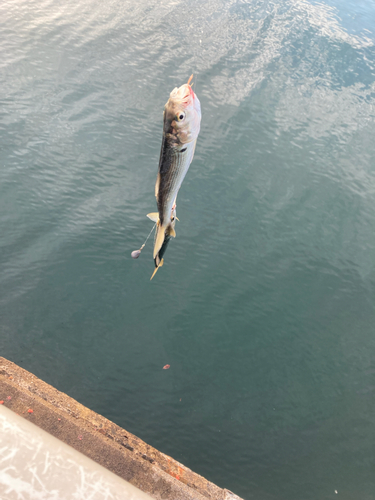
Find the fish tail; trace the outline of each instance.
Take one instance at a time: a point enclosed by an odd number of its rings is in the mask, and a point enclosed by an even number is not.
[[[163,266],[164,260],[165,259],[162,259],[157,267],[155,267],[154,271],[150,279],[150,281],[152,280],[159,268]]]
[[[156,231],[154,245],[153,258],[155,259],[159,251],[163,244],[165,237],[165,233],[167,226],[168,225],[164,226],[160,224],[159,212],[154,212],[156,213],[151,213],[147,214],[147,217],[151,220],[156,223]]]
[[[154,246],[153,257],[155,259],[157,255],[163,244],[165,238],[165,234],[166,226],[162,226],[158,220],[157,226],[155,240]]]

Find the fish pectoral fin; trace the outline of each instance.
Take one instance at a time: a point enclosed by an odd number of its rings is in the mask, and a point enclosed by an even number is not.
[[[159,219],[159,213],[157,212],[153,213],[151,213],[147,214],[147,217],[154,222],[157,222]]]
[[[170,227],[169,230],[169,235],[173,237],[174,238],[176,237],[176,233],[174,229],[175,228]]]
[[[160,263],[155,269],[150,279],[150,281],[152,280],[159,268],[163,266],[164,260],[163,258]]]

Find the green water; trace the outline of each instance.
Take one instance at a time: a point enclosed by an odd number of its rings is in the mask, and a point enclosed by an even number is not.
[[[0,3],[0,280],[1,286],[0,353],[212,481],[249,500],[375,500],[375,336],[375,140],[375,5],[369,0],[353,2],[289,0],[241,1],[183,1],[15,0]],[[194,160],[179,192],[177,234],[165,254],[165,263],[152,282],[152,244],[148,244],[137,261],[129,253],[141,246],[153,224],[144,216],[156,209],[154,191],[161,141],[163,107],[172,89],[186,82],[192,71],[202,108],[202,124]]]

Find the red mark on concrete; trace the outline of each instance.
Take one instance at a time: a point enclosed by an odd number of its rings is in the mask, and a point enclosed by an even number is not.
[[[179,466],[177,466],[177,472],[175,464],[171,463],[170,459],[168,456],[167,461],[168,465],[166,471],[169,474],[176,479],[180,481],[186,482],[184,477],[185,475],[185,469]]]
[[[61,421],[60,417],[59,419],[58,417],[58,421]]]
[[[82,435],[79,435],[78,438],[80,440],[82,440]]]
[[[169,369],[170,367],[170,365],[168,364],[164,366],[163,369]]]
[[[31,413],[29,414],[33,413],[33,409],[28,409],[28,413]]]
[[[12,399],[11,396],[8,396],[7,399],[10,400]]]
[[[170,471],[169,474],[173,477],[178,480],[180,480],[180,476],[176,473],[172,471]]]
[[[1,399],[0,404],[4,404],[4,401],[2,400]]]

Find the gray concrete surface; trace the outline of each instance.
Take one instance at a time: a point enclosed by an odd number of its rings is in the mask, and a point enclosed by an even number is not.
[[[151,500],[151,497],[74,449],[13,412],[0,404],[0,498],[10,500],[74,500],[105,500]]]

